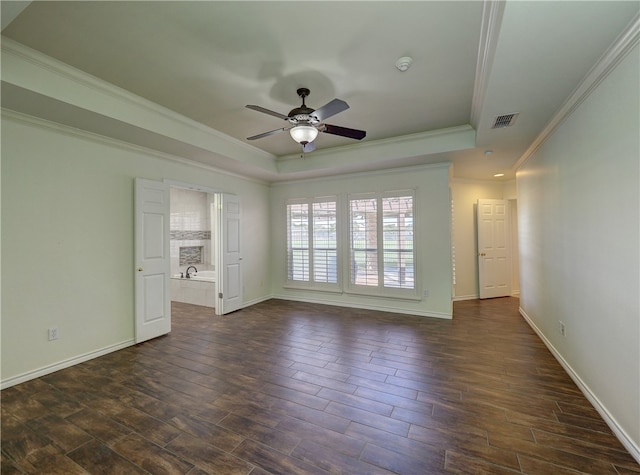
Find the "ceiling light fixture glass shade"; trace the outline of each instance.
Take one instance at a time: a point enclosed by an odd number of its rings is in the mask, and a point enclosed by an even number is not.
[[[299,125],[290,129],[290,134],[293,139],[297,142],[303,144],[310,143],[314,141],[318,134],[318,131],[315,127],[307,125]]]

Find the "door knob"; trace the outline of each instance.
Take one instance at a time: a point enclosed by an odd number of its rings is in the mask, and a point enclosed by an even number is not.
[[[138,270],[138,272],[142,272],[143,271],[143,267],[139,267]]]

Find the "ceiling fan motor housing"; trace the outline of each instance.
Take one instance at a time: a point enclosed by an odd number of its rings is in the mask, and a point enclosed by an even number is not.
[[[311,114],[316,110],[306,106],[304,99],[310,95],[310,90],[306,88],[300,88],[296,90],[298,95],[302,100],[302,105],[291,110],[288,115],[288,121],[293,125],[311,125],[315,126],[321,122]]]
[[[288,116],[288,122],[295,126],[305,124],[316,126],[320,123],[315,116],[311,115],[314,111],[313,109],[305,108],[296,108],[291,111]]]

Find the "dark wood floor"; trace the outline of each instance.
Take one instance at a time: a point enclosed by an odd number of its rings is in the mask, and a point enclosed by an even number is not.
[[[505,299],[457,302],[452,321],[274,300],[222,317],[212,316],[209,308],[174,303],[172,334],[7,389],[2,392],[2,473],[174,474],[412,474],[469,473],[478,474],[640,474],[640,468],[518,313],[518,299]]]

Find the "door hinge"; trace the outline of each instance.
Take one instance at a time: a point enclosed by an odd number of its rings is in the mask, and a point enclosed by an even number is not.
[[[219,292],[221,293],[218,293],[218,298],[222,299],[223,297],[223,293]]]

